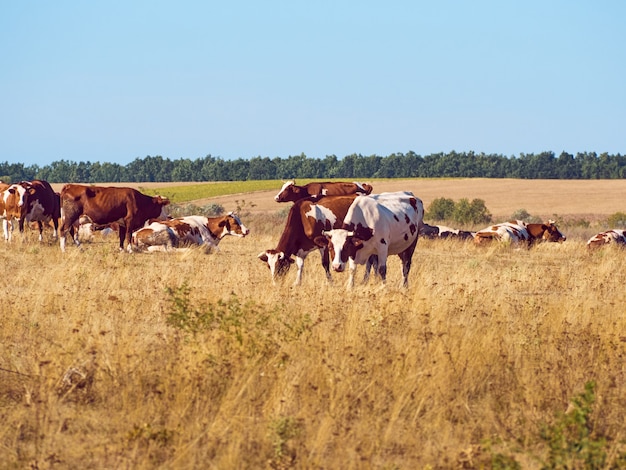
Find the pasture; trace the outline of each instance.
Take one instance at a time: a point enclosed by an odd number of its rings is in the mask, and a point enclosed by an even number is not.
[[[32,231],[0,247],[0,259],[5,272],[0,290],[0,468],[181,468],[337,468],[348,469],[536,468],[557,464],[554,468],[621,468],[626,467],[626,384],[625,251],[611,247],[589,253],[584,244],[589,237],[602,229],[601,220],[623,208],[624,181],[413,180],[372,182],[375,191],[411,190],[427,204],[436,197],[483,199],[497,222],[522,207],[534,216],[559,217],[568,240],[562,244],[541,244],[529,250],[497,245],[484,247],[453,240],[419,240],[407,289],[400,288],[400,262],[394,255],[389,260],[387,285],[383,288],[375,278],[346,292],[347,273],[333,274],[334,283],[327,284],[317,252],[306,259],[302,286],[293,288],[294,267],[283,282],[272,286],[267,268],[256,258],[259,252],[275,246],[284,225],[284,207],[271,199],[278,189],[211,197],[229,210],[241,199],[250,203],[240,215],[252,233],[244,239],[225,237],[218,253],[206,254],[203,249],[172,253],[118,253],[116,238],[97,238],[63,254],[49,235],[41,245]],[[593,222],[589,228],[566,223],[583,218]]]

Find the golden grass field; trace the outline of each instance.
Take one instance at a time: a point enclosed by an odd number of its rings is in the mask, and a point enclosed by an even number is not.
[[[450,240],[419,240],[407,289],[400,288],[400,262],[390,257],[387,286],[375,279],[346,292],[346,273],[333,275],[335,282],[327,285],[317,252],[307,258],[302,286],[293,287],[294,269],[283,282],[272,285],[267,268],[256,257],[259,252],[275,246],[284,225],[284,208],[271,200],[277,190],[212,198],[231,210],[237,201],[246,200],[242,220],[252,231],[246,239],[224,238],[217,253],[207,254],[200,249],[174,253],[119,253],[116,239],[97,238],[63,254],[49,233],[41,245],[32,231],[0,247],[0,259],[4,270],[0,322],[0,468],[181,469],[274,469],[623,468],[626,463],[626,319],[624,313],[626,252],[610,247],[589,253],[584,242],[602,228],[601,220],[624,208],[625,181],[460,180],[374,181],[375,191],[411,190],[427,204],[436,197],[483,199],[497,222],[521,208],[536,216],[595,220],[591,227],[561,225],[568,241],[522,249],[496,245],[484,247]],[[566,420],[580,409],[578,397],[595,381],[595,402],[577,425]]]

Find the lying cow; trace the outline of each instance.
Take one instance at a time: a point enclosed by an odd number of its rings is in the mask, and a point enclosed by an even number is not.
[[[314,240],[321,246],[328,247],[333,270],[340,272],[344,271],[347,261],[349,268],[348,288],[354,286],[354,275],[358,264],[371,264],[373,256],[377,256],[378,272],[384,283],[386,279],[387,256],[396,254],[402,261],[403,286],[407,285],[413,255],[423,221],[424,210],[422,201],[410,192],[396,192],[394,193],[383,193],[371,196],[358,196],[350,207],[344,219],[342,228],[325,231]],[[368,273],[368,266],[366,266],[366,281]]]
[[[314,242],[315,237],[321,235],[323,230],[328,230],[341,227],[345,216],[356,195],[349,195],[345,196],[330,196],[322,198],[318,201],[307,199],[296,201],[290,209],[285,226],[276,248],[267,250],[259,254],[258,258],[266,264],[271,272],[272,282],[285,275],[294,261],[291,256],[295,256],[297,271],[294,285],[300,285],[302,277],[304,261],[308,254],[316,250],[320,251],[327,279],[331,280],[328,251]]]
[[[208,249],[217,248],[220,241],[227,235],[232,235],[240,237],[244,237],[249,234],[249,230],[241,221],[235,213],[231,212],[225,216],[209,217],[194,215],[159,221],[150,221],[149,225],[136,231],[132,235],[132,242],[133,249],[141,251],[168,251],[184,245],[204,245]]]
[[[452,228],[440,225],[436,225],[432,226],[424,223],[422,228],[419,234],[428,238],[435,239],[439,238],[444,239],[450,238],[455,239],[465,240],[474,238],[475,233],[470,231],[466,231]]]
[[[354,182],[315,182],[309,183],[303,186],[297,186],[294,179],[285,183],[279,192],[275,197],[276,202],[293,202],[310,197],[317,199],[327,196],[334,196],[356,194],[370,194],[373,188],[370,184]]]
[[[587,248],[591,249],[595,249],[607,245],[613,245],[622,247],[626,247],[626,230],[617,229],[613,229],[603,232],[599,233],[590,238],[587,242]]]
[[[515,220],[503,223],[496,224],[476,232],[474,239],[475,243],[480,244],[493,240],[515,244],[519,244],[524,242],[529,246],[538,242],[562,242],[567,239],[559,230],[552,219],[547,223],[529,223],[519,220]]]

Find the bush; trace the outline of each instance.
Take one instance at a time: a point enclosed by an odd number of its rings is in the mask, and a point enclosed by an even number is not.
[[[452,217],[454,221],[463,224],[476,224],[489,223],[491,220],[491,215],[488,211],[483,200],[479,199],[475,199],[470,202],[467,198],[462,198],[455,206]]]
[[[439,221],[447,220],[451,219],[454,212],[455,207],[455,203],[452,199],[444,198],[437,198],[432,201],[424,217],[430,220]]]
[[[522,208],[517,210],[511,215],[511,219],[514,220],[521,220],[528,223],[541,223],[542,221],[539,217],[533,216],[525,209]]]
[[[626,228],[626,214],[622,212],[618,212],[613,214],[608,218],[607,222],[609,226],[609,228]]]

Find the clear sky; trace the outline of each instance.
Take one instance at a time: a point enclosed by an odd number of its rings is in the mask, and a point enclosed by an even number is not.
[[[148,155],[173,159],[212,156],[224,159],[300,155],[323,158],[327,155],[417,153],[476,151],[511,156],[546,151],[626,153],[626,0],[424,1],[315,0],[249,1],[24,0],[0,2],[0,161],[45,165],[61,160],[125,164]]]

